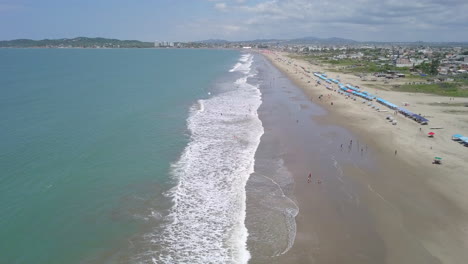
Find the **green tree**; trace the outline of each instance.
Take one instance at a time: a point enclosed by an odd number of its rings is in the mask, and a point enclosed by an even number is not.
[[[429,74],[433,75],[437,75],[438,73],[438,68],[440,64],[440,61],[437,59],[433,59],[431,62],[431,64],[429,70]]]

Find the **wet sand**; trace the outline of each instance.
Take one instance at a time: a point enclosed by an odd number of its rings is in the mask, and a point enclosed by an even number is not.
[[[260,243],[248,243],[252,258],[250,263],[464,263],[468,257],[466,240],[468,223],[466,209],[459,206],[432,184],[430,179],[443,176],[436,169],[406,162],[386,146],[378,144],[374,134],[364,129],[356,129],[344,117],[320,107],[309,99],[315,94],[306,94],[282,73],[263,58],[264,62],[261,88],[263,103],[258,111],[265,130],[255,160],[265,160],[273,156],[280,156],[294,180],[294,184],[285,185],[285,195],[294,200],[300,210],[296,217],[297,231],[292,248],[283,254],[264,250]],[[268,169],[256,163],[256,174],[268,173]],[[250,182],[259,177],[252,175]],[[310,184],[307,176],[312,173]],[[249,210],[247,216],[247,224],[249,219]]]

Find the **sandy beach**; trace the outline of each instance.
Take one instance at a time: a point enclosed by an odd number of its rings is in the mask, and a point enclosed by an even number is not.
[[[382,106],[387,112],[379,112],[369,107],[360,100],[353,101],[316,83],[311,73],[316,71],[325,72],[324,68],[298,59],[292,59],[284,53],[262,52],[289,79],[283,80],[280,75],[274,76],[269,89],[263,88],[262,93],[267,109],[259,112],[266,131],[262,142],[282,141],[282,157],[295,182],[291,195],[299,208],[299,212],[296,218],[297,231],[292,248],[284,254],[268,259],[252,259],[251,263],[464,263],[468,257],[468,202],[465,197],[468,186],[468,163],[467,148],[451,140],[453,134],[468,134],[468,116],[464,107],[459,107],[460,103],[468,102],[466,98],[457,98],[453,101],[441,96],[394,92],[366,86],[366,82],[353,75],[326,73],[332,78],[339,76],[340,82],[356,85],[373,94],[399,105],[405,102],[408,110],[424,115],[430,120],[429,125],[423,126]],[[443,157],[443,165],[431,164],[435,156]],[[394,126],[385,119],[390,114],[399,122]],[[266,155],[261,142],[257,156]],[[433,139],[426,135],[431,131],[437,133]],[[312,181],[307,183],[307,175],[312,171]],[[275,109],[286,114],[271,114]],[[302,67],[311,72],[305,72]]]

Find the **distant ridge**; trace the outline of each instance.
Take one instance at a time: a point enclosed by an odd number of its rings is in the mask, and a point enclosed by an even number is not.
[[[458,41],[460,42],[452,41],[441,42],[407,41],[358,41],[350,39],[341,38],[337,37],[323,38],[314,37],[313,35],[308,37],[289,39],[259,39],[239,41],[231,41],[219,39],[215,40],[197,41],[195,43],[214,44],[264,44],[277,45],[275,44],[284,45],[350,45],[357,44],[380,45],[384,44],[395,45],[420,45],[443,46],[468,46],[468,41]]]
[[[357,41],[338,37],[324,38],[310,36],[307,37],[291,39],[259,39],[239,41],[231,41],[220,39],[212,39],[188,42],[193,44],[218,45],[242,44],[247,45],[263,44],[264,45],[354,45],[358,44],[373,45],[380,45],[384,44],[393,45],[404,45],[415,46],[420,45],[443,46],[468,46],[468,42],[426,42],[420,41],[410,42],[398,41],[390,42],[368,41]],[[155,47],[153,42],[146,42],[135,40],[124,40],[104,38],[98,37],[94,38],[84,37],[78,37],[74,38],[48,39],[39,40],[25,39],[20,39],[0,41],[0,48],[77,48],[151,48]],[[200,45],[194,45],[191,47],[197,47]]]
[[[199,41],[195,41],[198,43],[213,44],[241,43],[261,43],[296,44],[354,44],[359,42],[354,40],[335,37],[329,38],[320,38],[311,36],[309,37],[298,38],[292,39],[260,39],[241,41],[230,41],[219,39],[212,39]]]
[[[154,47],[154,43],[150,42],[144,42],[136,40],[124,40],[101,38],[76,37],[76,38],[48,39],[39,40],[25,39],[20,39],[4,41],[0,41],[0,47],[18,47],[22,48],[35,47],[57,47],[90,48],[97,47],[120,48],[147,48]]]
[[[195,41],[193,42],[197,43],[214,44],[223,44],[230,43],[229,41],[221,39],[207,39],[209,40]]]
[[[290,43],[301,44],[354,44],[359,42],[354,40],[341,38],[335,37],[327,38],[307,37],[303,37],[305,38],[300,38],[289,40]]]

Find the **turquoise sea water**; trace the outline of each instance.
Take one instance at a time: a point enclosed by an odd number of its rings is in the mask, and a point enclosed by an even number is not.
[[[170,164],[177,160],[188,141],[186,121],[191,106],[200,98],[205,98],[214,80],[229,70],[239,57],[239,52],[223,50],[105,50],[51,49],[0,49],[0,259],[0,263],[82,263],[111,251],[139,231],[140,223],[137,216],[145,214],[150,200],[156,207],[167,203],[160,194],[174,185],[168,175]]]

